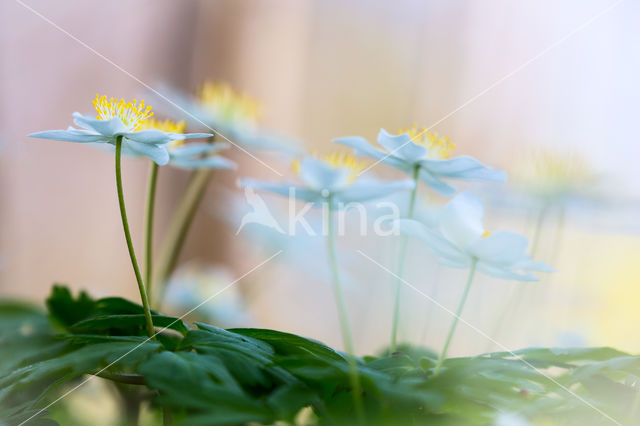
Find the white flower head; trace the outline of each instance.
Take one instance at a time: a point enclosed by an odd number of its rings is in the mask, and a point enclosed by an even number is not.
[[[414,127],[410,129],[405,129],[396,135],[392,135],[382,128],[378,135],[378,143],[383,149],[376,148],[363,137],[345,137],[336,139],[335,142],[353,148],[356,155],[367,156],[387,165],[411,174],[418,168],[418,178],[424,182],[435,191],[443,195],[452,195],[456,192],[454,188],[442,180],[442,178],[467,179],[477,179],[503,182],[506,178],[504,171],[494,169],[481,163],[470,156],[462,156],[450,158],[455,145],[446,137],[441,137],[436,134]]]
[[[484,228],[482,220],[484,212],[482,201],[471,192],[463,192],[456,196],[445,206],[435,227],[430,228],[415,220],[401,219],[399,223],[400,232],[420,239],[440,258],[440,262],[448,266],[458,268],[468,268],[475,262],[478,270],[488,275],[500,278],[524,281],[537,281],[537,277],[528,271],[552,272],[553,269],[541,262],[534,261],[526,252],[528,241],[523,235],[508,231],[489,232]]]
[[[414,183],[410,180],[387,182],[359,176],[366,164],[356,160],[353,156],[341,153],[332,153],[320,158],[308,156],[300,161],[296,160],[293,163],[293,169],[300,178],[302,185],[287,183],[280,184],[264,182],[248,179],[241,181],[242,185],[260,190],[264,190],[276,193],[283,196],[289,196],[292,188],[297,199],[309,202],[321,202],[329,200],[335,203],[361,202],[386,196],[396,191],[414,188]]]
[[[104,143],[115,146],[117,138],[122,137],[123,151],[149,157],[160,165],[168,164],[170,157],[166,146],[168,142],[192,138],[200,138],[213,136],[207,133],[184,134],[151,129],[141,130],[141,127],[146,120],[153,115],[150,106],[146,106],[144,101],[139,101],[126,102],[122,99],[118,100],[97,94],[93,103],[97,113],[96,117],[86,116],[77,112],[73,113],[74,122],[79,128],[70,127],[65,130],[55,130],[33,133],[28,136],[32,137],[80,143]]]

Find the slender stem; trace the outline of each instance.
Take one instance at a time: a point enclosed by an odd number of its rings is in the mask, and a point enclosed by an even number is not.
[[[154,339],[154,329],[146,290],[142,278],[136,257],[131,237],[125,206],[122,182],[121,171],[122,136],[118,136],[116,142],[115,165],[117,193],[124,232],[129,254],[136,278],[145,316],[147,332],[152,339]]]
[[[153,248],[152,246],[155,203],[157,180],[159,167],[156,163],[152,161],[150,167],[147,192],[145,223],[145,281],[147,289],[150,306],[153,295],[152,284],[152,252]]]
[[[435,367],[434,374],[438,374],[439,371],[444,361],[451,341],[453,336],[460,316],[464,307],[473,279],[476,267],[477,261],[473,259],[470,269],[468,277],[463,294],[461,298],[453,321],[447,336],[444,346],[438,359],[437,363]]]
[[[404,234],[401,238],[400,254],[396,276],[395,298],[394,305],[392,325],[392,329],[390,349],[390,353],[395,352],[397,347],[397,337],[400,314],[400,303],[403,275],[407,249],[408,243],[408,237]],[[412,177],[414,182],[414,187],[411,193],[409,203],[407,214],[407,218],[411,219],[413,216],[417,194],[418,184],[418,176],[420,168],[417,164],[414,168]]]
[[[195,216],[195,214],[204,196],[212,171],[209,169],[201,169],[193,172],[187,187],[172,218],[158,257],[157,268],[153,274],[153,282],[157,285],[158,300],[157,307],[161,306],[163,299],[167,280],[175,267],[191,224]]]
[[[172,426],[173,424],[173,417],[171,409],[167,407],[163,407],[162,411],[163,415],[163,426]]]
[[[491,333],[491,337],[497,338],[502,331],[503,325],[511,323],[511,318],[515,313],[520,311],[521,304],[529,288],[519,283],[517,287],[512,293],[507,302],[501,310],[502,311],[495,323]],[[540,238],[542,233],[542,229],[548,209],[548,205],[545,200],[545,203],[538,212],[532,238],[532,245],[531,256],[535,258],[536,255],[539,248]],[[493,347],[493,343],[488,341],[487,351],[491,351]]]
[[[352,389],[352,394],[354,406],[359,425],[364,423],[364,415],[361,394],[362,390],[359,376],[358,376],[356,359],[355,359],[351,333],[348,318],[346,306],[339,277],[335,245],[334,221],[333,216],[333,202],[331,198],[328,199],[328,245],[328,254],[332,276],[333,287],[345,349],[347,353],[347,357],[350,373],[350,381]]]

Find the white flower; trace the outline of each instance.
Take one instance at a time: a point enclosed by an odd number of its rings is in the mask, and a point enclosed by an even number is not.
[[[523,235],[508,231],[489,232],[485,230],[482,222],[484,210],[480,199],[471,193],[463,192],[452,199],[444,208],[434,229],[414,220],[404,219],[399,220],[400,232],[420,239],[436,254],[440,257],[440,262],[448,266],[459,268],[469,268],[475,261],[477,270],[494,277],[524,281],[537,281],[536,276],[525,271],[534,271],[553,272],[553,269],[541,262],[533,261],[526,252],[528,241]]]
[[[322,159],[307,157],[300,162],[294,161],[294,169],[300,177],[302,185],[287,183],[272,183],[246,179],[240,182],[244,186],[273,192],[283,196],[289,196],[292,189],[296,198],[308,202],[322,202],[328,200],[337,203],[361,202],[386,196],[396,191],[414,188],[414,182],[409,180],[386,182],[375,179],[358,177],[364,167],[363,163],[356,161],[352,156],[333,152]]]
[[[142,123],[153,114],[150,106],[145,106],[144,101],[138,103],[135,99],[131,102],[126,103],[123,99],[117,100],[113,98],[107,100],[106,96],[97,95],[93,103],[98,114],[96,118],[83,115],[77,112],[73,113],[74,123],[81,129],[70,127],[65,130],[53,130],[33,133],[28,136],[32,137],[80,143],[103,143],[115,146],[118,137],[122,137],[123,151],[147,156],[160,165],[168,164],[170,158],[169,153],[165,145],[170,142],[185,139],[210,137],[212,134],[204,133],[186,134],[167,132],[156,129],[139,130]]]
[[[478,179],[503,182],[507,177],[504,171],[494,169],[481,163],[470,156],[462,156],[450,158],[451,152],[455,147],[447,137],[440,137],[423,129],[414,128],[401,131],[399,135],[392,135],[382,128],[378,135],[378,144],[382,146],[384,151],[375,147],[362,137],[347,137],[336,139],[335,142],[353,148],[356,155],[364,155],[407,173],[411,175],[417,167],[419,178],[435,191],[443,195],[452,195],[456,192],[453,187],[441,180],[441,178],[472,179]]]

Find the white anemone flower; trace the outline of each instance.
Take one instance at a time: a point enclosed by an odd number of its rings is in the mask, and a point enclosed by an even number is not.
[[[289,155],[298,155],[300,151],[297,146],[301,145],[300,141],[289,140],[281,135],[271,134],[258,126],[258,121],[261,111],[260,103],[249,95],[236,90],[226,83],[214,82],[207,81],[202,84],[195,96],[184,92],[168,85],[164,85],[161,90],[183,114],[183,118],[193,126],[205,126],[218,132],[219,136],[249,150],[271,151]],[[171,114],[175,114],[175,109],[167,109]]]
[[[415,127],[403,130],[397,135],[392,135],[382,128],[378,135],[378,144],[384,149],[378,149],[363,137],[348,137],[338,138],[334,142],[353,148],[356,155],[367,156],[389,166],[403,171],[423,181],[436,192],[446,196],[452,195],[457,191],[441,178],[466,179],[476,179],[503,182],[506,178],[505,172],[488,166],[469,156],[450,157],[455,145],[446,137],[441,137],[436,134]]]
[[[523,281],[538,281],[537,277],[528,271],[553,272],[554,269],[541,262],[532,260],[526,252],[528,244],[527,238],[519,234],[508,231],[489,232],[484,227],[482,222],[484,211],[481,199],[469,192],[463,192],[456,196],[444,207],[435,227],[431,228],[415,220],[403,219],[399,220],[400,232],[417,238],[422,241],[439,257],[442,264],[456,268],[470,268],[475,264],[477,270],[493,277]]]
[[[387,182],[367,177],[359,177],[361,172],[364,168],[365,164],[355,160],[353,156],[341,153],[332,153],[322,158],[306,157],[301,161],[294,161],[293,166],[295,172],[299,175],[302,185],[290,183],[273,183],[247,179],[241,181],[241,186],[272,192],[287,197],[293,194],[296,199],[313,203],[319,203],[331,201],[333,206],[339,203],[362,202],[386,196],[400,190],[410,190],[415,186],[414,181],[408,180]]]
[[[139,103],[135,99],[131,102],[126,102],[122,99],[118,100],[97,95],[93,103],[98,115],[94,118],[77,112],[73,113],[74,122],[79,128],[69,127],[65,130],[54,130],[32,133],[30,137],[80,143],[103,143],[115,146],[118,138],[122,138],[123,151],[148,157],[160,165],[164,165],[169,162],[170,156],[166,146],[169,142],[193,138],[205,138],[213,135],[208,133],[195,133],[187,134],[167,132],[156,129],[139,130],[144,121],[153,115],[150,106],[145,106],[144,100]]]

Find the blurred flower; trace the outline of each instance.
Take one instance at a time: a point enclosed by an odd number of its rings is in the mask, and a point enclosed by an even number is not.
[[[494,277],[524,281],[538,281],[534,275],[523,271],[539,271],[550,272],[554,270],[541,262],[534,261],[526,253],[528,242],[524,236],[508,231],[498,231],[494,233],[485,230],[482,222],[484,211],[481,200],[470,192],[463,192],[452,199],[444,208],[435,228],[430,228],[415,220],[403,219],[399,221],[400,232],[416,237],[421,240],[436,254],[440,257],[440,262],[448,266],[458,268],[468,268],[475,262],[479,271]]]
[[[359,178],[360,174],[365,167],[364,163],[356,160],[353,156],[340,153],[332,153],[320,159],[308,156],[301,161],[295,160],[293,164],[294,171],[298,174],[303,184],[302,186],[286,183],[278,184],[246,179],[241,182],[243,186],[272,192],[288,197],[292,192],[297,199],[309,202],[318,202],[330,199],[335,203],[363,202],[371,199],[380,198],[399,190],[413,189],[414,183],[409,180],[388,182],[367,178]]]
[[[177,271],[168,282],[164,299],[166,307],[172,312],[181,315],[199,305],[206,300],[206,302],[191,314],[189,319],[195,321],[199,320],[212,323],[222,327],[244,327],[252,325],[254,321],[247,309],[246,301],[236,285],[228,286],[234,281],[229,271],[223,268],[217,267],[200,268],[193,266],[185,266]]]
[[[351,137],[337,138],[335,142],[351,147],[357,155],[364,155],[395,168],[411,174],[419,167],[418,178],[442,195],[451,195],[456,192],[453,187],[441,180],[441,178],[474,179],[480,179],[494,181],[504,181],[507,177],[503,171],[494,169],[479,162],[470,156],[450,157],[455,145],[451,143],[448,137],[440,137],[434,133],[415,127],[403,130],[397,135],[392,135],[382,128],[378,135],[378,144],[382,146],[383,150],[376,148],[365,139],[361,137]]]
[[[259,103],[248,95],[235,91],[229,84],[221,83],[205,82],[198,91],[196,96],[192,96],[174,88],[165,86],[161,89],[170,98],[172,103],[185,113],[184,118],[196,127],[204,125],[236,143],[248,149],[271,150],[293,154],[299,151],[290,143],[280,136],[266,133],[256,126],[260,110]],[[176,110],[171,110],[172,116]]]
[[[77,112],[73,113],[74,123],[82,129],[70,127],[66,130],[56,130],[33,133],[29,135],[30,137],[82,143],[104,143],[115,146],[117,137],[123,136],[122,142],[123,150],[148,157],[160,165],[166,165],[169,161],[169,154],[165,145],[169,142],[191,138],[208,137],[212,134],[201,133],[195,134],[184,134],[153,129],[142,130],[140,129],[145,120],[152,116],[151,108],[142,101],[138,104],[137,99],[127,103],[122,99],[118,101],[113,98],[107,100],[106,96],[100,97],[97,93],[93,104],[97,112],[97,118],[85,116]]]
[[[214,154],[229,147],[229,144],[223,143],[209,143],[203,142],[187,143],[183,140],[176,140],[168,143],[167,146],[170,158],[169,164],[175,167],[187,169],[210,168],[220,168],[231,169],[235,168],[235,163],[223,157]],[[186,123],[184,120],[177,122],[170,120],[156,120],[151,118],[142,123],[141,129],[155,129],[170,133],[183,133],[186,127]]]
[[[539,151],[530,153],[514,168],[513,178],[514,185],[524,192],[547,201],[558,201],[569,196],[583,193],[590,189],[597,180],[597,176],[585,159],[576,153],[563,153],[548,151]]]

